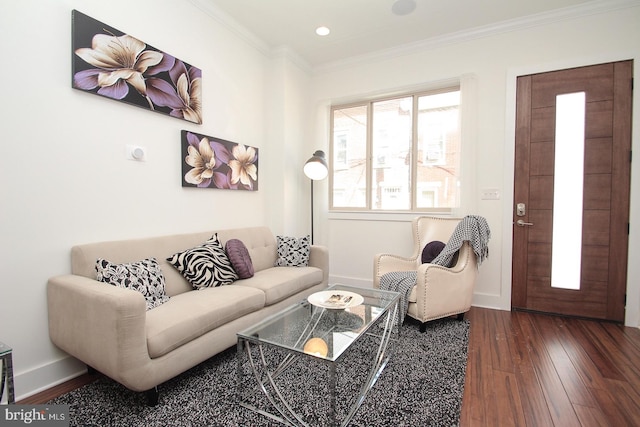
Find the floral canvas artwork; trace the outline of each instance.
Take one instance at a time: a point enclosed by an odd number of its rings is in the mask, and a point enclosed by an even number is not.
[[[209,136],[199,134],[186,130],[182,130],[182,187],[189,187],[258,191],[258,148],[244,145]]]
[[[76,10],[72,10],[72,84],[74,88],[117,100],[199,124],[202,122],[201,70],[153,47],[132,36],[121,32]]]

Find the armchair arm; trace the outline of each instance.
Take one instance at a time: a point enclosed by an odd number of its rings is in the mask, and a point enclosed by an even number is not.
[[[116,380],[121,380],[130,369],[144,372],[143,367],[150,362],[147,348],[145,327],[146,313],[146,303],[141,293],[131,290],[117,287],[78,275],[64,275],[51,278],[47,284],[49,331],[52,342],[60,348],[92,367]]]
[[[459,253],[458,261],[453,267],[449,268],[433,264],[421,264],[417,270],[416,293],[417,300],[415,310],[410,315],[423,322],[465,312],[469,310],[471,306],[474,288],[478,272],[475,255],[466,241]]]
[[[390,254],[378,254],[374,256],[373,288],[380,288],[380,280],[381,276],[387,273],[395,271],[414,271],[419,267],[420,263],[417,257],[413,258],[408,258]]]
[[[323,282],[325,285],[328,284],[329,274],[329,255],[328,248],[324,246],[316,245],[311,245],[310,251],[309,264],[311,266],[319,268],[323,271]]]

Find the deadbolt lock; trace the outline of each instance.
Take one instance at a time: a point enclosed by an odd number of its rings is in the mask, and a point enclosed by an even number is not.
[[[526,208],[524,203],[518,203],[516,206],[516,215],[519,216],[525,216],[526,214]]]

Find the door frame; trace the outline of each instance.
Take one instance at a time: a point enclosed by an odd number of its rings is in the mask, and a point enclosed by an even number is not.
[[[624,52],[613,55],[607,54],[589,57],[570,58],[560,61],[529,65],[521,67],[511,67],[507,69],[505,115],[504,165],[502,212],[502,258],[500,307],[511,310],[511,285],[513,246],[513,233],[514,179],[516,105],[516,85],[518,76],[541,73],[571,68],[628,60],[634,60],[634,80],[640,83],[640,58],[638,52],[629,52],[626,56]],[[634,161],[631,165],[630,224],[628,260],[640,259],[640,95],[640,91],[637,85],[633,93],[632,130],[631,150],[636,152]],[[625,313],[625,326],[640,327],[640,263],[627,262],[627,301]]]

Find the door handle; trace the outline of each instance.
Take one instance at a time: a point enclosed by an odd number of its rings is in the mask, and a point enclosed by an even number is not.
[[[526,222],[520,219],[516,221],[516,224],[521,227],[528,226],[532,226],[535,224],[528,222]]]

